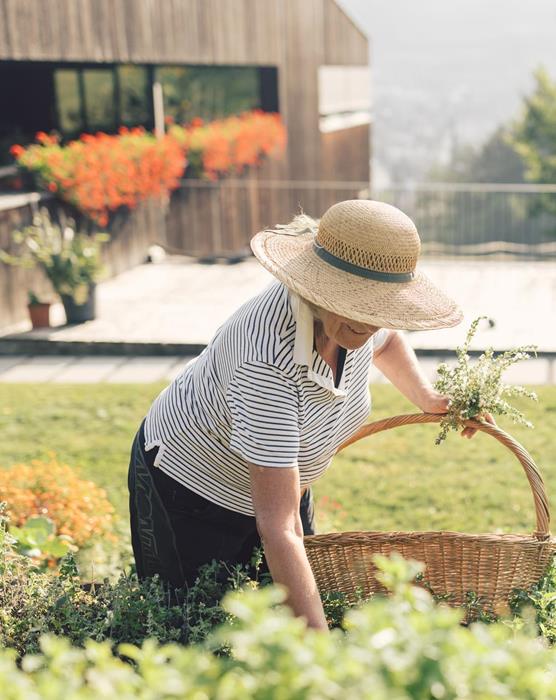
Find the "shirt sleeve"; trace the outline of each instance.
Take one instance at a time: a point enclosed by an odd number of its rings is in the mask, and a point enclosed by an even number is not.
[[[389,334],[389,329],[381,328],[373,337],[373,351],[376,351],[386,340]]]
[[[230,449],[241,457],[257,465],[273,467],[298,467],[299,437],[299,402],[297,386],[294,381],[284,375],[277,367],[262,362],[254,361],[244,363],[237,368],[227,388],[226,397],[232,420],[230,443]]]

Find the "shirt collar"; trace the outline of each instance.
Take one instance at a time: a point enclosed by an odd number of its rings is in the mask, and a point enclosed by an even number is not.
[[[293,356],[294,363],[307,367],[308,378],[337,396],[342,397],[346,396],[345,381],[346,367],[344,367],[338,388],[334,386],[332,371],[328,365],[313,348],[314,342],[314,321],[312,313],[308,305],[295,292],[289,291],[290,301],[294,318],[296,322],[296,329]]]

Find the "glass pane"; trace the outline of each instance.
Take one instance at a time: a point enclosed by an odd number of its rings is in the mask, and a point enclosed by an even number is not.
[[[223,117],[260,107],[260,97],[258,69],[254,67],[202,66],[161,66],[155,70],[156,78],[163,86],[165,114],[171,116],[179,123],[188,122],[196,116],[208,120]]]
[[[58,123],[60,131],[65,135],[71,135],[83,131],[84,127],[81,116],[80,101],[78,78],[78,71],[70,69],[55,69],[54,75],[56,107],[58,118]]]
[[[145,67],[133,65],[122,65],[117,67],[120,86],[120,106],[121,124],[128,126],[143,126],[148,127],[151,118],[149,104],[152,99],[148,84],[148,73]]]
[[[157,67],[155,70],[155,80],[161,83],[163,88],[164,108],[165,116],[169,116],[179,123],[183,121],[182,116],[189,108],[189,102],[186,95],[187,85],[187,68],[183,66],[181,67]]]
[[[116,111],[114,77],[112,68],[89,68],[83,70],[87,124],[88,131],[96,131],[101,130],[112,131],[116,130]]]

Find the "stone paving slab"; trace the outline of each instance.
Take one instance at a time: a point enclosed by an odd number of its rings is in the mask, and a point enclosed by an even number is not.
[[[141,358],[130,358],[107,377],[106,381],[110,383],[146,383],[160,381],[166,378],[168,373],[172,371],[179,362],[178,358],[171,358],[143,357]]]
[[[0,376],[5,372],[10,369],[16,365],[20,364],[22,362],[22,358],[18,356],[0,356]]]
[[[51,381],[58,383],[96,383],[106,381],[118,368],[127,363],[127,358],[94,356],[92,357],[77,357],[73,358],[73,362],[62,368],[59,373],[52,377]],[[3,376],[0,373],[0,382]]]
[[[185,359],[181,359],[172,367],[167,371],[164,378],[170,382],[174,380],[185,368],[195,357],[186,357]]]
[[[88,323],[26,332],[10,338],[91,343],[80,352],[102,354],[102,347],[95,348],[95,342],[131,343],[122,353],[133,352],[133,343],[180,344],[180,350],[169,348],[170,354],[174,355],[190,346],[207,344],[217,329],[240,305],[266,286],[273,278],[253,257],[235,265],[203,265],[181,256],[159,263],[141,265],[99,285],[98,290],[98,318]],[[556,262],[485,261],[425,259],[421,264],[421,270],[459,303],[465,314],[464,322],[457,328],[409,333],[410,341],[416,349],[452,349],[463,342],[466,331],[472,319],[485,314],[494,320],[493,328],[481,328],[472,347],[482,350],[490,345],[499,350],[523,344],[537,344],[542,351],[556,352]],[[63,313],[59,305],[53,309],[53,316],[60,325],[63,321]],[[34,354],[46,351],[37,348]],[[7,343],[5,335],[0,343]]]
[[[1,361],[9,358],[0,358],[0,382],[18,382],[91,383],[97,382],[120,383],[143,383],[165,381],[170,383],[194,357],[149,357],[121,358],[94,356],[85,358],[77,357],[55,358],[48,356],[27,358],[11,358],[12,364]],[[508,369],[504,376],[505,383],[535,385],[556,384],[556,360],[538,358],[519,363]],[[422,357],[419,362],[429,380],[433,382],[437,379],[436,370],[440,358]],[[372,367],[370,374],[370,383],[384,383],[388,381],[377,368]],[[447,360],[448,365],[453,365],[455,360]]]
[[[0,381],[5,382],[29,382],[38,383],[51,381],[63,370],[70,366],[76,359],[72,357],[62,357],[40,356],[27,358],[13,366],[0,373]]]
[[[470,347],[482,350],[490,345],[499,351],[523,345],[533,344],[543,351],[556,351],[556,262],[477,261],[445,262],[439,260],[422,265],[426,274],[458,302],[464,313],[464,321],[457,327],[432,331],[423,331],[410,333],[413,348],[453,348],[463,343],[467,331],[473,319],[483,314],[495,321],[491,329],[484,321]]]
[[[67,341],[144,342],[206,344],[220,325],[243,303],[273,280],[272,276],[253,259],[236,265],[204,265],[186,261],[141,265],[97,286],[97,319],[79,325],[65,326],[61,305],[54,305],[51,310],[53,316],[60,325],[50,329],[39,329],[24,333],[25,338]]]

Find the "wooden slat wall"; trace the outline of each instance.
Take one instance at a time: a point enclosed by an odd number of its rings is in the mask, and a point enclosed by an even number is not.
[[[324,58],[323,63],[329,65],[367,65],[369,58],[369,49],[368,40],[366,36],[333,0],[325,0],[324,5]]]
[[[215,191],[191,190],[175,192],[165,222],[160,212],[147,205],[127,223],[107,251],[114,273],[141,262],[150,243],[159,242],[190,254],[206,256],[243,251],[254,232],[279,221],[288,221],[301,209],[317,217],[336,199],[356,196],[356,192],[278,189],[265,185],[266,180],[368,180],[368,127],[358,128],[332,136],[321,134],[318,127],[318,66],[323,65],[368,65],[368,40],[333,0],[0,0],[0,60],[177,63],[277,66],[280,111],[288,132],[288,146],[282,158],[266,162],[260,170],[249,174],[249,185],[240,189],[224,182]],[[36,273],[24,273],[0,266],[0,327],[25,317],[26,292],[31,279],[36,281]],[[29,212],[20,211],[17,215],[0,215],[0,245],[6,245],[9,227],[23,222]]]
[[[288,38],[279,32],[283,0],[157,0],[0,0],[0,59],[33,60],[118,61],[138,61],[222,64],[278,65],[282,46]],[[305,0],[294,0],[301,9]]]
[[[368,180],[370,154],[369,125],[362,125],[341,130],[321,134],[321,149],[322,163],[321,176],[324,180],[335,181],[363,181]]]
[[[368,64],[367,39],[333,0],[3,0],[2,0],[0,0],[0,59],[68,61],[234,64],[245,65],[276,65],[279,69],[279,96],[281,112],[289,132],[289,144],[279,177],[291,179],[319,179],[321,175],[321,142],[318,127],[318,66],[324,64]]]
[[[103,258],[110,277],[144,262],[149,244],[159,240],[161,230],[163,243],[165,222],[164,213],[158,205],[150,200],[118,220],[113,227],[112,238],[105,246]],[[36,268],[28,270],[6,265],[0,262],[0,328],[12,325],[27,318],[27,292],[31,290],[55,300],[55,296],[49,283],[41,271]],[[11,241],[11,231],[32,223],[33,207],[28,205],[21,207],[0,211],[0,248],[16,255],[18,250]],[[60,207],[59,201],[53,199],[40,204],[51,211],[53,218]],[[74,211],[67,211],[72,216]]]
[[[333,203],[342,199],[355,198],[365,182],[358,187],[339,184],[337,189],[288,186],[276,187],[276,163],[267,160],[259,170],[248,172],[241,178],[223,180],[217,183],[191,181],[172,193],[169,209],[165,211],[153,200],[145,202],[128,214],[120,216],[114,221],[111,230],[112,237],[104,250],[104,260],[112,276],[143,262],[149,245],[156,243],[165,247],[171,252],[177,252],[201,258],[250,254],[249,241],[253,233],[280,222],[285,223],[301,210],[317,218]],[[52,296],[52,290],[40,270],[20,270],[0,263],[0,329],[27,318],[27,292],[31,289],[37,293]],[[17,250],[11,242],[10,232],[32,222],[32,206],[0,211],[0,248],[16,254]],[[53,214],[60,208],[59,201],[52,199],[45,204]],[[89,222],[89,230],[95,229]]]
[[[33,291],[40,296],[47,294],[50,296],[50,286],[42,274],[35,269],[31,270],[8,266],[0,262],[0,328],[14,324],[26,318],[27,314],[27,296],[29,291]],[[11,231],[26,226],[32,222],[32,210],[30,205],[13,209],[0,211],[0,248],[11,253],[15,253],[14,247],[11,241]]]
[[[275,182],[259,178],[253,172],[242,178],[224,180],[216,184],[197,181],[186,181],[172,196],[169,211],[166,217],[166,240],[161,235],[157,241],[171,252],[179,252],[201,258],[212,258],[250,255],[249,241],[254,233],[277,223],[288,223],[300,210],[318,219],[329,206],[340,200],[356,198],[360,191],[367,188],[367,182],[338,184],[334,188],[307,186],[290,183],[276,186]]]

